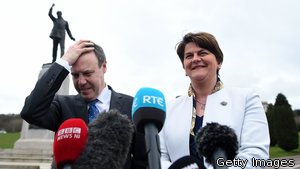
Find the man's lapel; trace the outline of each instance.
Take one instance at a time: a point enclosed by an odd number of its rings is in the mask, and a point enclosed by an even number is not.
[[[110,109],[116,109],[121,111],[121,104],[120,100],[122,97],[120,94],[115,92],[114,90],[110,89],[112,91],[111,96]]]

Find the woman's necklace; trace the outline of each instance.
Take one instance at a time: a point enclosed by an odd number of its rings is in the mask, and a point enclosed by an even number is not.
[[[202,103],[196,99],[195,99],[198,104],[200,105],[200,109],[203,110],[205,110],[206,103]]]
[[[195,92],[194,89],[193,89],[191,84],[190,84],[188,92],[188,97],[193,96],[193,97],[200,106],[201,104],[201,110],[204,111],[205,109],[206,103],[202,103],[197,100],[196,100],[195,96]],[[195,136],[195,134],[193,130],[195,125],[196,117],[196,109],[194,106],[193,110],[192,117],[191,125],[190,134],[194,136]],[[212,94],[218,91],[223,88],[223,84],[219,79],[216,84],[212,92],[210,93]]]

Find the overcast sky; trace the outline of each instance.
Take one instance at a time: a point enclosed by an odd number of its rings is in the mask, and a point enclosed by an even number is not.
[[[56,3],[52,13],[56,16],[56,10],[61,10],[64,18],[69,22],[71,31],[76,40],[83,39],[90,39],[103,47],[108,59],[108,70],[106,74],[106,82],[112,86],[114,90],[134,96],[141,87],[152,87],[162,91],[167,99],[186,93],[190,81],[185,75],[175,50],[175,46],[185,33],[203,31],[212,33],[217,39],[224,54],[224,60],[220,74],[225,86],[248,87],[255,88],[263,100],[273,104],[278,93],[283,93],[287,98],[293,109],[300,109],[300,67],[300,1],[296,0],[212,0],[208,1],[202,0],[89,0],[82,1],[66,0],[10,0],[1,2],[0,11],[0,18],[1,24],[0,39],[0,70],[1,74],[0,93],[0,114],[12,113],[16,114],[21,111],[25,98],[34,87],[43,64],[51,62],[52,58],[52,41],[49,36],[53,24],[48,15],[48,11],[52,3]],[[73,42],[66,36],[66,50]],[[70,94],[76,94],[71,81],[70,88]]]

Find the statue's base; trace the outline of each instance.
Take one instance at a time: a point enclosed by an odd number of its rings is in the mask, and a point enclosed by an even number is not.
[[[21,135],[20,139],[16,141],[14,145],[14,149],[20,149],[39,150],[51,150],[51,152],[53,148],[53,144],[54,132],[53,132],[49,130],[43,129],[36,127],[34,129],[30,129],[30,124],[23,120]]]
[[[1,164],[8,163],[22,162],[31,163],[46,163],[47,166],[51,164],[53,152],[53,146],[54,132],[44,129],[38,127],[33,125],[28,124],[27,122],[23,120],[22,128],[21,133],[20,139],[15,142],[13,149],[9,149],[0,151],[0,167],[1,169]],[[69,95],[69,75],[64,81],[61,87],[57,93],[58,94]],[[51,67],[52,63],[47,63],[42,65],[42,68],[39,74],[39,78]]]

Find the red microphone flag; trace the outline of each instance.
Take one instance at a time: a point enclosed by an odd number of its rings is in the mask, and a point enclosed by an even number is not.
[[[67,120],[63,122],[56,133],[54,138],[53,149],[54,158],[57,168],[60,169],[65,165],[68,164],[73,164],[79,156],[80,154],[84,149],[86,144],[88,132],[88,128],[84,121],[82,119],[78,118],[73,118]]]

